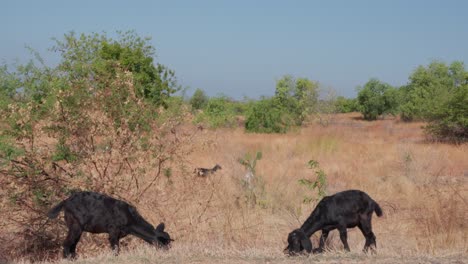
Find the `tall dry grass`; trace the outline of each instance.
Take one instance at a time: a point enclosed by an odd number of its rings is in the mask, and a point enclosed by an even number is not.
[[[328,194],[348,189],[360,189],[366,192],[382,206],[385,215],[381,218],[373,217],[373,228],[376,235],[379,255],[388,260],[400,258],[417,259],[422,256],[435,257],[456,256],[455,260],[468,257],[468,212],[467,208],[468,186],[468,145],[454,145],[426,142],[419,123],[406,124],[393,119],[366,122],[358,119],[356,114],[337,115],[327,127],[312,124],[284,135],[247,134],[241,129],[202,130],[192,142],[193,150],[181,170],[174,171],[172,176],[156,185],[150,194],[137,205],[142,214],[154,224],[164,220],[167,229],[175,239],[173,251],[183,254],[190,252],[187,256],[193,256],[192,260],[181,257],[182,262],[219,262],[225,253],[227,259],[234,258],[235,262],[266,262],[270,253],[273,261],[284,262],[291,261],[281,255],[286,243],[287,234],[306,219],[316,204],[302,204],[303,197],[312,193],[297,183],[300,178],[314,178],[313,171],[307,168],[307,162],[312,159],[318,161],[328,178]],[[257,164],[256,173],[263,183],[252,203],[242,182],[247,172],[237,159],[260,150],[264,156]],[[84,241],[78,245],[78,253],[90,257],[109,251],[105,236],[86,235]],[[364,238],[358,229],[350,229],[348,237],[352,253],[340,261],[341,253],[328,253],[323,259],[332,258],[333,254],[338,254],[338,262],[347,262],[347,257],[359,256],[355,260],[360,261]],[[138,248],[144,243],[134,238],[125,238],[123,243],[128,252],[138,251],[124,257],[138,259],[122,263],[139,262]],[[217,163],[224,169],[207,178],[196,177],[191,171],[194,167],[211,167]],[[341,250],[342,246],[336,234],[331,234],[329,246],[333,249]],[[169,254],[168,262],[179,262],[172,253],[153,253],[158,254]],[[317,233],[312,239],[317,247]],[[365,261],[371,263],[373,257],[369,256]],[[238,259],[235,252],[241,252]]]

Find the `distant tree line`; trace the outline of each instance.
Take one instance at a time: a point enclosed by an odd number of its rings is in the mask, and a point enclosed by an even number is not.
[[[419,65],[410,76],[407,84],[398,88],[374,79],[369,80],[363,87],[358,87],[357,108],[366,120],[374,120],[386,114],[399,115],[403,121],[425,121],[429,123],[424,127],[428,134],[437,139],[456,141],[466,141],[468,137],[468,74],[462,62],[456,61],[448,65],[438,61],[433,61],[427,67]]]
[[[224,96],[209,98],[201,89],[197,89],[190,101],[192,108],[202,112],[199,116],[198,121],[209,120],[209,124],[213,126],[229,126],[235,123],[235,116],[245,116],[245,131],[261,133],[285,133],[293,127],[302,125],[310,116],[334,113],[360,112],[365,120],[376,120],[387,115],[400,116],[401,120],[406,122],[417,121],[423,121],[428,123],[424,128],[433,139],[460,142],[468,140],[468,74],[463,63],[456,61],[448,65],[438,61],[433,61],[427,66],[418,66],[410,76],[407,84],[400,87],[394,87],[377,79],[372,78],[362,86],[357,87],[358,92],[357,98],[333,97],[324,99],[320,97],[321,88],[318,82],[303,78],[296,78],[287,74],[277,81],[274,95],[270,97],[263,97],[257,100],[236,101]]]

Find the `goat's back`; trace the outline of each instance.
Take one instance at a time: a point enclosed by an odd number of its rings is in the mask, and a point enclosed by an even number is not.
[[[358,190],[349,190],[340,192],[333,195],[324,197],[318,204],[315,209],[312,213],[312,215],[321,215],[329,219],[336,219],[337,216],[347,216],[365,214],[371,214],[375,211],[381,212],[380,208],[376,202],[372,199],[371,199],[369,195],[362,191]],[[379,210],[375,210],[377,206]]]
[[[111,225],[116,227],[127,226],[137,222],[144,221],[134,207],[123,201],[115,199],[109,196],[103,194],[92,192],[76,192],[69,197],[65,202],[63,206],[67,219],[67,215],[80,224],[85,231],[96,233],[108,232],[108,230]],[[152,225],[147,227],[152,229]]]

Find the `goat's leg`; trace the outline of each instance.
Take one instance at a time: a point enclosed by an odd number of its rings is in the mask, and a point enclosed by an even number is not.
[[[76,247],[81,237],[81,234],[83,233],[80,233],[77,238],[76,238],[74,243],[70,246],[70,251],[72,255],[73,258],[76,258]]]
[[[325,241],[327,240],[330,230],[331,229],[322,229],[322,233],[320,238],[319,247],[313,252],[316,253],[322,253],[324,250],[325,245]]]
[[[376,244],[376,238],[373,232],[372,231],[371,222],[371,218],[367,218],[361,220],[359,225],[358,226],[361,231],[363,234],[366,240],[365,245],[363,249],[364,252],[368,252],[368,250],[370,247],[373,253],[375,252]]]
[[[70,225],[69,228],[68,233],[63,245],[63,256],[64,258],[68,258],[75,259],[76,257],[76,246],[80,239],[82,232],[81,228],[77,225]]]
[[[340,238],[344,246],[344,248],[346,251],[350,251],[350,249],[347,240],[347,230],[345,225],[343,225],[339,227],[338,228],[340,234]]]
[[[119,244],[120,236],[118,232],[110,232],[109,235],[109,241],[114,254],[114,255],[118,255],[120,251],[120,246]]]

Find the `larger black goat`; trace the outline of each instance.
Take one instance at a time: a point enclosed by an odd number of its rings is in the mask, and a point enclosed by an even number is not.
[[[108,233],[111,246],[117,255],[119,251],[119,240],[129,234],[135,235],[149,243],[162,247],[167,248],[172,240],[167,232],[164,232],[164,223],[161,223],[155,228],[144,219],[137,211],[135,207],[123,201],[115,199],[103,194],[92,192],[75,192],[69,197],[58,204],[49,211],[47,215],[51,219],[56,218],[61,210],[64,210],[64,216],[68,229],[68,233],[63,245],[63,254],[64,258],[75,258],[76,254],[76,246],[80,239],[82,232],[99,233]]]
[[[327,238],[330,231],[334,229],[338,229],[340,233],[340,238],[344,246],[345,250],[350,251],[347,239],[347,228],[358,227],[366,238],[364,249],[365,253],[371,246],[372,250],[376,245],[376,238],[372,230],[371,221],[373,212],[382,217],[382,210],[378,204],[364,192],[357,190],[348,190],[329,196],[324,197],[318,204],[311,214],[301,227],[291,232],[288,237],[288,246],[285,250],[291,255],[305,251],[309,253],[312,251],[312,245],[309,237],[318,230],[322,230],[319,248],[313,252],[322,252]]]

